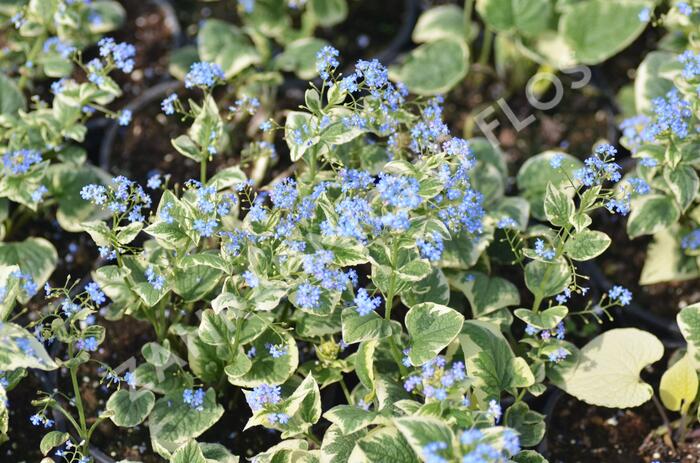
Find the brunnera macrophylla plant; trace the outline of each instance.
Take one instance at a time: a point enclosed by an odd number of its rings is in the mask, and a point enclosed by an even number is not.
[[[691,279],[700,276],[697,259],[700,251],[700,210],[697,200],[699,187],[697,146],[698,140],[697,120],[700,53],[696,39],[698,30],[700,5],[690,2],[680,2],[664,16],[657,20],[669,29],[668,38],[675,36],[681,39],[673,43],[665,39],[664,50],[651,52],[640,65],[634,89],[634,109],[639,113],[622,121],[623,142],[637,160],[634,175],[639,178],[637,192],[631,204],[631,213],[627,225],[627,232],[631,238],[652,234],[655,238],[648,248],[646,262],[640,279],[642,284]]]
[[[70,72],[75,64],[81,77],[63,77],[50,83],[50,103],[34,96],[28,106],[20,90],[10,78],[3,77],[0,84],[3,88],[3,111],[0,121],[3,130],[0,139],[2,162],[0,166],[0,237],[12,239],[37,210],[47,211],[56,206],[56,219],[63,229],[74,232],[81,231],[80,223],[95,215],[95,209],[85,204],[79,196],[80,188],[87,183],[106,181],[109,177],[104,171],[86,162],[87,153],[81,145],[87,132],[86,122],[96,113],[100,113],[122,125],[128,125],[131,119],[131,112],[127,110],[115,112],[106,107],[123,92],[110,76],[116,72],[131,73],[134,65],[135,48],[132,44],[116,42],[113,38],[105,37],[97,42],[97,57],[86,60],[78,48],[70,45],[65,53]],[[27,243],[27,253],[31,252]]]
[[[67,367],[72,377],[103,339],[104,331],[92,323],[96,307],[110,300],[101,313],[111,320],[127,316],[149,321],[158,339],[142,347],[140,363],[104,368],[102,382],[115,390],[95,421],[109,419],[120,428],[147,422],[153,450],[171,461],[236,461],[221,445],[196,440],[228,412],[220,400],[232,391],[242,391],[251,413],[247,426],[278,430],[282,442],[257,455],[247,455],[260,462],[289,458],[313,461],[379,461],[390,453],[402,461],[546,461],[532,450],[544,436],[544,416],[530,409],[526,397],[541,395],[550,383],[590,403],[623,407],[637,405],[651,398],[651,387],[639,380],[639,369],[659,359],[664,349],[653,335],[634,329],[617,329],[602,334],[580,350],[566,340],[566,326],[612,316],[612,308],[629,304],[631,293],[619,286],[580,307],[588,288],[576,262],[594,259],[610,245],[609,236],[590,228],[596,210],[625,214],[635,181],[623,180],[614,147],[602,143],[584,163],[565,153],[546,152],[527,160],[516,177],[521,197],[505,195],[505,166],[501,153],[483,141],[453,138],[442,120],[441,99],[410,97],[404,86],[390,82],[387,69],[376,61],[359,61],[350,75],[339,75],[339,52],[329,46],[318,51],[316,67],[322,81],[306,90],[304,106],[288,114],[283,128],[270,120],[263,128],[282,131],[296,168],[292,177],[278,178],[258,189],[237,166],[207,176],[207,162],[219,152],[212,148],[223,120],[211,89],[226,80],[216,63],[194,63],[184,80],[202,91],[202,101],[165,100],[163,109],[192,122],[187,133],[172,140],[177,150],[201,162],[199,178],[171,186],[167,178],[152,177],[144,187],[123,176],[82,187],[80,197],[102,211],[104,219],[82,222],[107,264],[94,271],[84,293],[47,289],[56,302],[41,311],[47,316],[25,328],[8,321],[1,354],[11,362],[4,375],[15,379],[17,369]],[[49,431],[42,450],[70,461],[89,460],[90,433],[77,389],[70,395],[48,394],[37,399],[36,425],[52,428],[48,409],[74,420],[75,432]],[[26,300],[37,285],[17,267],[6,266],[2,279],[9,316],[16,300]],[[492,272],[493,263],[513,267],[533,296],[525,306],[513,282]],[[340,388],[344,401],[324,410],[320,398],[332,388]],[[52,338],[65,346],[49,356],[46,346]],[[606,386],[612,381],[619,385],[613,392]]]

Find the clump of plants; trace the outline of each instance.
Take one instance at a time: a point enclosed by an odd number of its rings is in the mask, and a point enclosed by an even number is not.
[[[555,66],[546,54],[546,39],[568,44],[572,63],[598,63],[625,47],[651,20],[670,29],[663,51],[650,53],[640,66],[633,109],[641,114],[622,122],[622,147],[601,139],[582,158],[555,148],[529,156],[515,171],[504,152],[484,139],[454,136],[446,120],[450,110],[442,95],[467,72],[474,2],[428,9],[414,30],[414,40],[424,43],[393,68],[372,57],[345,64],[338,50],[312,33],[341,23],[349,13],[344,0],[236,2],[236,24],[208,18],[198,30],[197,45],[172,51],[170,71],[183,84],[156,102],[160,118],[178,129],[169,142],[190,175],[182,179],[163,171],[132,179],[117,165],[109,172],[92,164],[86,141],[93,118],[103,117],[127,128],[134,117],[129,109],[113,109],[124,95],[117,82],[134,70],[137,47],[105,35],[125,13],[115,4],[35,0],[8,9],[7,38],[13,51],[2,58],[0,138],[0,440],[12,442],[15,407],[33,408],[28,420],[40,435],[42,462],[90,463],[108,458],[97,446],[103,429],[144,435],[143,460],[181,463],[282,462],[547,462],[541,446],[549,422],[540,403],[560,390],[588,404],[612,408],[634,408],[651,401],[660,408],[663,423],[655,432],[679,444],[687,441],[698,421],[699,305],[689,304],[677,313],[678,343],[665,348],[661,333],[628,322],[634,296],[623,284],[597,285],[595,262],[615,245],[605,223],[625,221],[630,238],[654,233],[640,283],[697,278],[698,235],[696,149],[698,52],[695,44],[700,6],[678,1],[665,13],[651,11],[652,2],[545,2],[547,15],[535,17],[526,6],[506,18],[498,1],[477,1],[487,62],[494,32],[500,48],[512,45],[543,66]],[[32,235],[42,219],[87,238],[96,264],[81,276],[60,270],[58,251],[47,238]],[[592,15],[600,8],[622,14],[612,49],[582,40],[573,13]],[[109,329],[145,325],[147,341],[131,346],[135,355],[113,362]],[[425,64],[447,52],[450,43],[463,54],[464,72],[440,74]],[[278,97],[291,71],[306,81],[296,106],[280,109]],[[221,430],[256,437],[242,452],[217,438]],[[7,397],[28,384],[37,385],[30,405]],[[666,354],[669,368],[650,378],[645,373]],[[42,84],[51,91],[25,99]],[[445,36],[436,24],[449,19]],[[680,417],[671,421],[662,407]],[[111,455],[125,462],[134,456]]]

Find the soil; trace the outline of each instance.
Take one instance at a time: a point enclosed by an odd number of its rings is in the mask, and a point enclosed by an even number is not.
[[[588,463],[594,461],[609,463],[632,463],[645,461],[639,456],[639,448],[653,428],[661,424],[661,420],[656,421],[658,414],[650,402],[634,409],[619,410],[587,405],[572,397],[565,396],[560,399],[548,428],[546,456],[551,463]]]

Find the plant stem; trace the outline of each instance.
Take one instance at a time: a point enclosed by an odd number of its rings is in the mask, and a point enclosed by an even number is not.
[[[206,159],[202,159],[200,163],[200,181],[203,185],[204,184],[206,183],[207,172],[206,171],[207,165],[206,167],[207,162]]]
[[[666,431],[669,435],[671,443],[672,449],[675,451],[673,444],[672,434],[671,429],[671,425],[667,415],[663,407],[657,398],[656,394],[652,394],[652,400],[660,415],[664,424]]]
[[[494,33],[489,29],[485,27],[484,33],[484,37],[478,61],[479,65],[486,65],[489,59],[493,41]]]
[[[343,378],[340,381],[340,385],[342,389],[348,404],[353,405],[354,401],[353,402],[352,397],[348,388]]]
[[[80,437],[83,442],[83,453],[87,454],[89,443],[88,433],[83,404],[77,377],[77,367],[72,367],[69,369],[75,397],[75,405],[79,415],[80,430],[79,431]]]

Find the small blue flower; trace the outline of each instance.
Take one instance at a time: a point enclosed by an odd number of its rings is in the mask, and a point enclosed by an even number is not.
[[[365,288],[362,288],[357,291],[357,294],[354,299],[354,302],[356,306],[356,310],[360,316],[365,316],[372,312],[381,305],[381,298],[377,296],[378,297],[371,297],[368,292]]]
[[[692,231],[684,236],[681,241],[681,248],[685,250],[695,251],[700,248],[700,227]]]
[[[297,290],[296,297],[297,304],[304,309],[317,309],[320,304],[320,299],[321,293],[320,288],[306,281],[299,286]]]
[[[203,62],[197,62],[192,64],[189,71],[185,77],[185,88],[191,88],[197,86],[207,88],[213,87],[220,80],[224,80],[224,75],[223,71],[219,65],[215,63]]]
[[[608,295],[611,300],[617,302],[620,306],[625,306],[629,305],[632,299],[632,293],[627,289],[619,285],[615,285],[608,291]]]
[[[183,402],[188,405],[193,409],[200,412],[204,411],[204,404],[205,394],[204,390],[200,388],[201,389],[185,389],[183,392]]]
[[[258,286],[259,284],[259,278],[252,272],[248,270],[242,274],[242,275],[246,283],[249,287],[254,288]]]
[[[267,405],[273,405],[279,403],[281,400],[281,390],[280,386],[274,385],[262,384],[257,386],[248,394],[246,394],[246,400],[253,412],[256,412],[263,409]]]
[[[638,17],[639,21],[642,22],[648,22],[651,18],[651,10],[649,7],[645,7],[639,12]]]
[[[557,169],[561,167],[564,159],[563,155],[559,153],[557,153],[550,159],[549,163],[552,168]]]
[[[178,98],[176,94],[170,94],[169,96],[162,100],[161,104],[161,108],[164,114],[169,115],[174,114],[175,110],[174,105]]]
[[[557,255],[553,249],[546,249],[544,240],[538,238],[535,242],[535,246],[534,250],[536,255],[543,258],[545,260],[552,260]]]
[[[125,109],[120,112],[118,116],[118,124],[121,126],[128,126],[130,123],[132,119],[132,111],[127,109]]]
[[[320,76],[324,81],[328,81],[332,72],[339,66],[338,55],[339,57],[339,51],[331,46],[325,46],[319,50],[316,55],[316,69]]]
[[[106,302],[106,298],[104,292],[102,292],[99,286],[96,282],[91,282],[86,285],[85,289],[89,296],[92,301],[94,301],[98,306]]]

